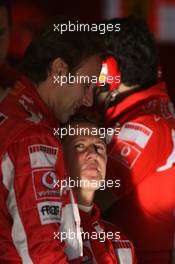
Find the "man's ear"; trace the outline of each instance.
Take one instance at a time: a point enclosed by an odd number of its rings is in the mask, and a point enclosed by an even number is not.
[[[61,58],[59,57],[57,58],[52,62],[50,74],[52,75],[50,76],[57,76],[55,77],[62,76],[67,76],[67,75],[69,71],[69,69],[68,64]]]

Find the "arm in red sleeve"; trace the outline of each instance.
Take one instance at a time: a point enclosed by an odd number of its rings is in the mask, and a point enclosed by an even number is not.
[[[121,185],[118,197],[130,192],[132,189],[146,177],[148,177],[155,173],[162,163],[165,158],[171,150],[172,146],[172,143],[170,143],[171,138],[171,132],[168,128],[165,122],[161,120],[156,120],[154,116],[143,116],[133,120],[132,120],[124,124],[121,128],[119,135],[114,137],[112,141],[108,147],[108,167],[107,169],[108,177],[114,179],[112,180],[120,179]],[[164,147],[167,142],[165,142],[165,137],[168,142],[168,147]]]

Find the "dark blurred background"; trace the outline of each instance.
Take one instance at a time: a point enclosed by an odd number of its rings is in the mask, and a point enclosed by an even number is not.
[[[168,91],[174,103],[175,103],[175,80],[174,76],[175,70],[175,0],[86,0],[39,0],[11,0],[13,26],[12,31],[11,42],[9,52],[9,59],[14,65],[20,61],[26,48],[30,42],[33,35],[35,35],[48,18],[59,14],[68,18],[83,21],[94,22],[106,19],[125,16],[130,14],[134,14],[145,18],[156,38],[158,43],[158,47],[160,56],[163,75],[163,79],[167,82]]]

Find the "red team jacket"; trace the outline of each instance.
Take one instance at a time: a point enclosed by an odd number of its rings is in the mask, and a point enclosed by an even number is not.
[[[82,235],[83,239],[83,257],[81,263],[85,263],[90,264],[88,263],[109,264],[136,264],[136,259],[133,244],[123,235],[117,230],[116,226],[108,222],[102,220],[100,216],[100,212],[97,206],[94,203],[91,213],[87,213],[80,210],[81,221],[82,231],[84,235]],[[90,234],[90,237],[87,237],[85,234]],[[98,238],[94,233],[98,234]],[[70,262],[74,264],[78,262]]]
[[[16,84],[9,94],[0,104],[0,161],[1,165],[0,170],[0,264],[49,264],[78,263],[136,264],[134,250],[131,242],[123,236],[119,239],[113,241],[105,238],[105,242],[101,242],[97,239],[86,240],[82,241],[78,208],[71,189],[67,188],[60,190],[58,180],[65,179],[65,171],[61,146],[60,142],[53,134],[53,128],[58,126],[56,121],[48,110],[31,83],[26,78],[22,78]],[[84,231],[92,234],[92,232],[97,233],[110,231],[115,239],[116,228],[108,223],[105,223],[100,220],[99,210],[94,206],[91,215],[81,212],[82,226]],[[59,232],[69,233],[69,231],[76,235],[74,239],[67,238],[62,241],[60,239]]]
[[[113,190],[116,195],[117,201],[110,211],[110,220],[124,230],[126,234],[135,244],[139,264],[166,264],[173,263],[172,258],[175,262],[175,255],[173,258],[173,249],[175,229],[175,112],[166,91],[164,83],[160,83],[146,90],[135,93],[129,96],[116,106],[113,106],[107,110],[105,119],[107,126],[120,126],[120,131],[119,135],[115,135],[108,146],[108,167],[107,169],[108,177],[113,179],[120,178],[121,182],[120,192],[117,188]]]
[[[62,150],[60,141],[53,134],[53,128],[58,126],[56,121],[48,110],[31,83],[23,77],[15,86],[7,97],[0,103],[0,206],[0,263],[5,264],[45,264],[68,263],[68,260],[79,258],[82,254],[82,243],[81,239],[77,237],[74,241],[67,239],[64,243],[59,240],[59,232],[65,232],[69,229],[76,233],[80,233],[80,219],[77,205],[71,190],[68,188],[61,190],[58,180],[65,179],[65,173]],[[64,254],[65,249],[66,255]]]

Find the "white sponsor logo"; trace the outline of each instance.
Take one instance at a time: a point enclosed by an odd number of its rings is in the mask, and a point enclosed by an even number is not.
[[[39,123],[43,118],[42,114],[38,112],[39,113],[35,113],[32,108],[33,104],[34,104],[33,100],[32,100],[26,96],[24,95],[19,99],[19,103],[22,105],[26,112],[27,112],[32,116],[28,118],[25,119],[31,121],[35,123]]]
[[[131,152],[131,147],[129,146],[124,146],[121,151],[121,155],[125,157],[129,155]]]
[[[129,141],[134,143],[138,145],[139,147],[144,148],[148,142],[152,134],[153,133],[151,129],[150,129],[144,125],[132,122],[129,122],[125,124],[124,125],[121,129],[118,137],[119,139]]]
[[[132,253],[131,249],[127,248],[120,248],[115,251],[118,256],[119,259],[121,264],[126,264],[124,263],[131,264],[133,263],[132,258]]]
[[[32,181],[35,194],[36,200],[46,199],[47,198],[51,199],[55,199],[55,197],[59,197],[60,195],[60,188],[54,184],[56,183],[54,182],[58,181],[54,170],[42,169],[37,169],[32,171]]]
[[[132,169],[132,168],[138,159],[141,153],[141,151],[137,148],[128,143],[121,140],[117,140],[117,144],[113,146],[113,147],[111,151],[108,156],[109,157],[117,160],[125,166],[130,169]]]
[[[58,148],[52,146],[46,145],[42,145],[42,144],[40,145],[30,145],[29,148],[29,153],[31,165],[31,168],[50,167],[54,167],[56,163],[58,151]]]
[[[39,214],[41,222],[42,225],[46,224],[55,223],[59,223],[61,219],[61,208],[62,204],[61,202],[57,202],[45,201],[47,202],[42,202],[37,204]]]
[[[129,240],[120,240],[116,241],[115,239],[115,252],[119,259],[121,264],[126,264],[124,263],[131,264],[133,263],[133,259],[132,254],[131,244]]]
[[[42,178],[42,181],[43,185],[49,188],[50,189],[54,189],[55,185],[55,184],[57,181],[56,175],[53,171],[49,171],[45,173],[44,174]],[[51,182],[47,181],[50,179],[53,181]]]

